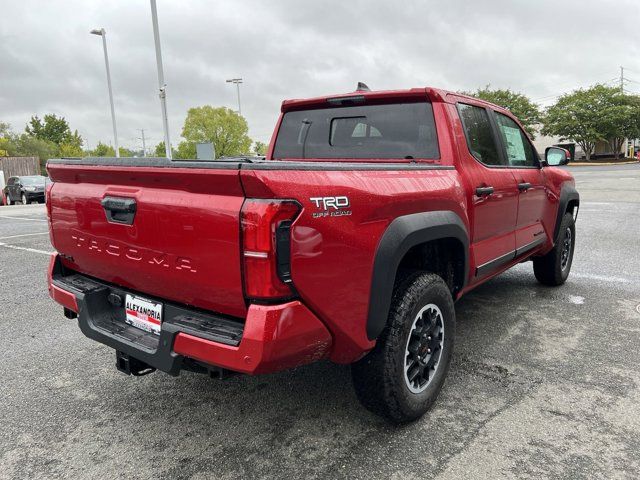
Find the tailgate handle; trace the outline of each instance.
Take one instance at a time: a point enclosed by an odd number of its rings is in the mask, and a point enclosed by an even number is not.
[[[105,211],[108,222],[130,225],[134,224],[133,223],[137,207],[136,200],[132,198],[110,197],[106,197],[102,199],[101,204]]]

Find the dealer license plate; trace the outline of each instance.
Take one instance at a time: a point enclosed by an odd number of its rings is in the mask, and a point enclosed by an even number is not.
[[[126,294],[125,303],[126,323],[145,331],[160,335],[162,318],[162,304],[129,294]]]

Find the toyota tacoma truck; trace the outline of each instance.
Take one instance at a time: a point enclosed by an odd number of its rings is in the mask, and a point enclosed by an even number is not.
[[[214,161],[176,161],[164,158],[113,158],[51,159],[46,167],[54,183],[47,188],[47,207],[51,241],[57,252],[51,259],[48,275],[50,297],[62,305],[67,318],[77,318],[81,331],[88,337],[115,349],[117,369],[137,376],[159,370],[177,376],[182,369],[218,376],[233,372],[255,375],[279,371],[325,359],[350,366],[357,397],[370,410],[399,423],[419,418],[435,402],[449,368],[455,336],[454,302],[472,289],[522,261],[532,260],[536,280],[553,287],[566,281],[572,263],[579,198],[571,174],[556,166],[568,163],[568,151],[550,146],[542,160],[519,121],[507,110],[475,98],[434,88],[373,92],[362,86],[353,93],[284,102],[266,157],[225,158]]]

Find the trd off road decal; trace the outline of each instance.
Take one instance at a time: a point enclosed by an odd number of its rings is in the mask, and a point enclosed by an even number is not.
[[[313,218],[332,217],[348,216],[352,214],[352,212],[349,208],[351,204],[347,196],[333,196],[329,197],[310,197],[310,200],[319,211],[311,213]]]

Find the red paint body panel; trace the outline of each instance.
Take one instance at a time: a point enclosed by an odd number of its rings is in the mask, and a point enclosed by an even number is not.
[[[543,232],[545,240],[527,255],[543,254],[553,247],[553,236],[562,185],[574,183],[570,173],[557,168],[487,168],[470,155],[455,102],[463,102],[491,108],[512,118],[510,112],[482,101],[435,89],[423,88],[388,92],[356,92],[340,96],[363,95],[370,104],[421,99],[432,103],[438,138],[440,158],[434,160],[378,159],[304,159],[273,160],[273,148],[285,111],[324,107],[330,97],[285,101],[267,155],[268,169],[247,163],[227,169],[49,164],[48,170],[55,183],[50,192],[49,212],[54,246],[62,255],[64,267],[139,292],[245,320],[245,330],[238,348],[183,333],[177,334],[174,346],[176,353],[213,365],[247,373],[266,373],[327,357],[342,364],[358,360],[376,344],[367,337],[366,328],[375,255],[383,235],[392,221],[400,216],[432,211],[453,211],[463,222],[469,237],[469,268],[464,288],[456,296],[461,295],[524,259],[518,257],[478,277],[475,269],[532,242]],[[278,305],[255,305],[247,300],[243,291],[240,213],[245,198],[296,200],[302,209],[291,227],[291,277],[297,298]],[[108,223],[100,201],[106,196],[135,198],[138,208],[133,226]],[[311,199],[328,195],[349,197],[349,214],[332,217],[317,217],[318,208]],[[475,188],[490,185],[496,190],[491,197],[477,197]],[[52,289],[51,297],[67,306],[71,303],[67,295]],[[517,188],[521,181],[533,184],[525,193]],[[355,168],[384,162],[388,168]],[[441,169],[410,168],[437,164]],[[311,163],[324,168],[302,168]]]
[[[244,199],[237,170],[159,169],[140,167],[71,167],[64,165],[49,165],[49,174],[55,183],[51,189],[50,215],[55,249],[63,255],[63,264],[74,270],[133,290],[241,318],[246,312],[242,289],[239,237],[239,212]],[[100,202],[105,196],[134,198],[138,204],[133,226],[109,223]]]
[[[391,221],[398,216],[429,210],[450,210],[465,218],[463,189],[455,170],[351,171],[300,171],[265,170],[241,172],[241,176],[248,196],[258,193],[275,197],[296,199],[304,208],[293,225],[291,266],[293,282],[302,299],[327,325],[334,337],[334,348],[331,355],[331,360],[342,363],[350,363],[374,346],[374,342],[367,339],[365,328],[369,299],[374,258],[381,237]],[[340,217],[312,218],[317,210],[309,198],[323,195],[328,189],[334,195],[347,196],[353,206],[351,215]],[[254,192],[248,185],[262,184],[260,189]],[[245,176],[252,180],[245,182]]]
[[[332,343],[331,336],[322,323],[298,300],[284,304],[275,306],[252,305],[248,310],[243,337],[239,347],[224,345],[183,333],[177,335],[174,345],[174,352],[207,363],[243,373],[254,374],[269,373],[314,362],[326,357]]]

